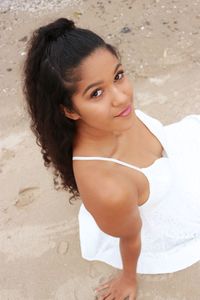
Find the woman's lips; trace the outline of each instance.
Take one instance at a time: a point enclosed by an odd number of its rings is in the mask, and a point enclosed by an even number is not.
[[[131,110],[131,105],[129,105],[129,106],[117,115],[117,117],[120,116],[126,116],[130,114]]]

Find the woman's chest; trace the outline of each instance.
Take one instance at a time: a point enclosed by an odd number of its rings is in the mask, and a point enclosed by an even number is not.
[[[155,161],[161,157],[164,149],[162,145],[156,136],[151,132],[143,124],[138,126],[140,127],[135,133],[133,129],[129,131],[114,153],[112,153],[112,157],[126,162],[135,166],[139,168],[146,168],[152,165]]]

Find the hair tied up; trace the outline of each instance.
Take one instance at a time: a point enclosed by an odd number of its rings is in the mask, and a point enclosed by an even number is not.
[[[44,162],[45,167],[50,167],[54,175],[54,185],[56,189],[63,189],[67,191],[72,195],[69,200],[75,200],[81,197],[74,172],[72,159],[74,143],[77,135],[77,122],[68,118],[64,115],[63,106],[69,111],[76,111],[73,101],[73,96],[77,90],[77,84],[80,79],[80,67],[83,61],[98,49],[104,49],[108,51],[118,59],[120,56],[116,48],[107,43],[99,36],[88,29],[76,27],[73,21],[64,18],[60,18],[50,23],[35,30],[29,41],[27,56],[24,66],[24,84],[23,89],[27,105],[27,109],[31,118],[31,128],[36,137],[36,142],[41,148],[41,152]]]
[[[42,27],[39,28],[39,34],[40,34],[44,35],[46,39],[51,41],[57,39],[63,35],[68,31],[70,31],[76,28],[74,22],[71,20],[64,18],[60,18],[55,21],[56,22],[51,23],[46,26]]]

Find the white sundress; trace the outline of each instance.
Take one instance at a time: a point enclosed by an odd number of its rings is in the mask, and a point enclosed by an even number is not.
[[[162,158],[157,159],[151,166],[144,168],[139,168],[125,162],[110,158],[100,157],[88,157],[74,156],[72,160],[108,160],[142,172],[149,181],[150,195],[147,201],[139,207],[140,214],[142,219],[142,225],[141,236],[142,246],[137,266],[137,273],[146,274],[157,274],[174,272],[185,268],[200,260],[200,115],[190,115],[175,123],[164,126],[156,119],[149,116],[136,108],[135,112],[137,116],[158,139],[162,145],[164,150]],[[93,217],[81,203],[79,214],[79,232],[82,257],[88,260],[95,260],[102,261],[118,269],[122,269],[122,261],[119,246],[119,238],[111,236],[103,232],[96,223]]]

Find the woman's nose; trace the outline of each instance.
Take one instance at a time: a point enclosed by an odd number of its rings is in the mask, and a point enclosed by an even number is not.
[[[112,90],[112,102],[113,106],[118,106],[122,104],[126,104],[127,102],[127,96],[125,92],[116,87],[113,87]]]

